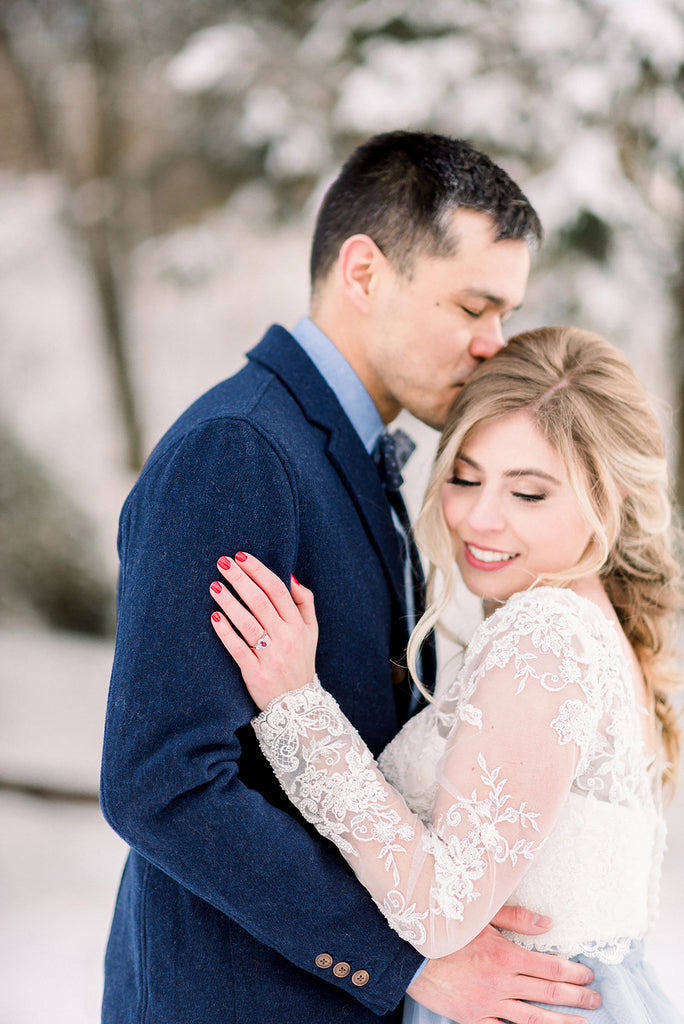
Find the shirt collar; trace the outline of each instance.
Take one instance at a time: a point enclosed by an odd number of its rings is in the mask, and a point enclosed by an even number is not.
[[[373,451],[384,426],[378,410],[361,380],[342,354],[324,332],[308,317],[302,317],[290,332],[309,357],[334,393],[369,454]]]

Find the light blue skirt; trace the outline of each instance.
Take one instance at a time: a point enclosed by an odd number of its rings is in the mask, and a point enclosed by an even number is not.
[[[650,966],[643,961],[643,944],[639,943],[622,963],[615,965],[608,965],[596,959],[580,956],[571,959],[587,965],[594,972],[594,980],[591,987],[602,995],[602,1006],[595,1010],[581,1010],[567,1006],[554,1006],[550,1004],[533,1004],[542,1008],[583,1016],[591,1024],[684,1024],[684,1019],[662,991]],[[406,997],[402,1024],[458,1024],[443,1016],[435,1013]]]

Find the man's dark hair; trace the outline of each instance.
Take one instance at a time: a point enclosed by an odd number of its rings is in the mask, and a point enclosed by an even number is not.
[[[343,242],[352,235],[361,233],[370,236],[383,253],[400,273],[410,273],[414,256],[419,253],[436,257],[448,257],[455,253],[458,241],[450,227],[449,214],[461,206],[490,215],[497,228],[497,240],[520,239],[534,245],[542,242],[541,222],[527,198],[506,172],[466,142],[437,134],[397,131],[373,136],[353,152],[326,193],[319,212],[313,238],[310,266],[312,286],[316,287],[327,275],[336,261]]]

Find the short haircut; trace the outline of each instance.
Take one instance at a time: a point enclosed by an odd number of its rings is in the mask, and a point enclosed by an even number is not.
[[[539,218],[526,196],[504,170],[465,141],[423,132],[397,131],[373,136],[353,152],[326,193],[319,212],[312,243],[310,267],[312,288],[327,278],[345,240],[355,234],[366,234],[372,239],[398,272],[410,273],[416,254],[445,258],[455,254],[458,242],[451,229],[450,216],[457,208],[467,208],[490,216],[497,228],[496,240],[521,239],[533,246],[542,242],[542,228]]]

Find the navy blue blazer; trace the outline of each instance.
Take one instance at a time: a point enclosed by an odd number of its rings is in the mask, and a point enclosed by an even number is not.
[[[209,589],[218,556],[247,549],[288,580],[291,572],[314,591],[319,622],[318,674],[374,752],[379,752],[400,727],[390,664],[406,644],[402,571],[391,515],[375,467],[330,388],[292,337],[277,325],[269,330],[242,370],[204,395],[177,420],[153,452],[122,510],[119,538],[120,569],[117,639],[105,728],[101,794],[104,816],[131,848],[119,892],[105,961],[104,1024],[327,1024],[390,1021],[422,958],[390,928],[333,847],[318,837],[287,802],[261,754],[249,723],[256,711],[237,670],[211,629]]]

